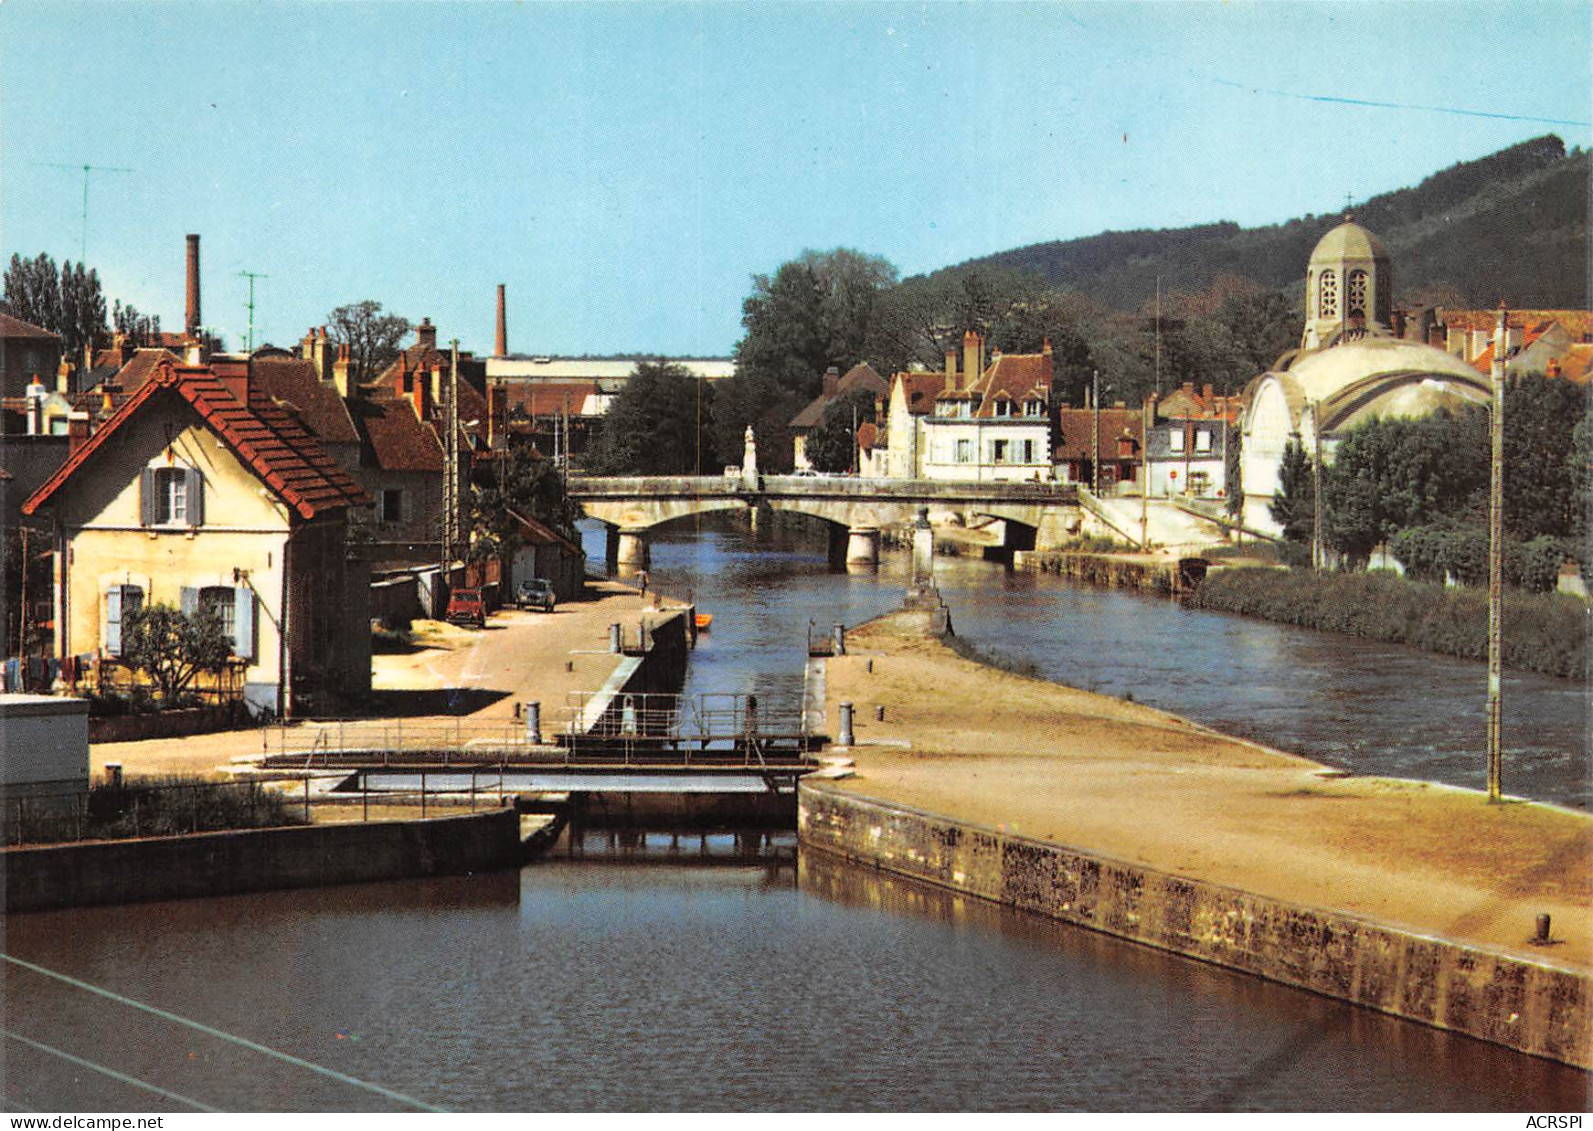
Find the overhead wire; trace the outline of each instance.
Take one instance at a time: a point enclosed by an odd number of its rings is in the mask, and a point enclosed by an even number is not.
[[[358,1078],[181,1016],[93,984],[1,952],[0,958],[16,966],[192,1029],[343,1083],[421,1110],[439,1112],[447,1110],[389,1088]]]
[[[142,1089],[208,1113],[217,1113],[223,1110],[208,1105],[200,1101],[71,1053],[27,1037],[8,1029],[0,1029],[0,1035],[34,1049],[52,1055],[134,1087]]]

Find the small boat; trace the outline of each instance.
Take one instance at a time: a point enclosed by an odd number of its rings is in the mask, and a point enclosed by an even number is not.
[[[713,614],[705,613],[697,613],[695,616],[695,624],[696,630],[700,632],[709,630],[714,618]]]

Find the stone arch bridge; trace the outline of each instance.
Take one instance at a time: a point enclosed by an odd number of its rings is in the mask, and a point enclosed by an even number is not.
[[[608,559],[622,569],[641,569],[648,562],[648,532],[655,526],[696,515],[725,510],[781,511],[811,515],[831,524],[831,559],[853,565],[877,565],[880,528],[910,523],[921,509],[960,514],[965,520],[987,516],[1005,522],[1007,549],[1049,549],[1061,543],[1080,523],[1079,499],[1073,486],[1038,482],[959,482],[811,476],[743,476],[613,477],[571,476],[568,487],[569,497],[583,505],[587,516],[604,523],[609,529]]]

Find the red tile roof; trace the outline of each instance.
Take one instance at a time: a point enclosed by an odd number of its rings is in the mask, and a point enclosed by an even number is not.
[[[868,363],[858,363],[837,381],[835,394],[821,394],[801,410],[788,426],[795,428],[815,428],[821,424],[825,412],[831,403],[854,390],[866,390],[873,393],[881,403],[889,398],[890,387]]]
[[[1570,332],[1573,338],[1579,340],[1593,334],[1593,311],[1571,310],[1509,309],[1507,313],[1507,324],[1513,327],[1530,325],[1543,321],[1559,322]],[[1497,327],[1498,310],[1458,310],[1442,309],[1441,321],[1448,330],[1483,330],[1492,331]]]
[[[130,394],[140,388],[148,379],[158,366],[164,363],[176,363],[182,361],[177,355],[166,349],[158,348],[139,348],[121,369],[115,375],[115,383],[119,385],[124,394]]]
[[[998,355],[987,368],[984,378],[971,390],[980,397],[980,404],[975,414],[977,418],[994,418],[996,400],[1005,399],[1015,405],[1009,415],[1021,415],[1024,402],[1037,398],[1048,405],[1052,380],[1052,356],[1048,353]]]
[[[147,403],[166,392],[183,399],[238,458],[298,514],[309,520],[326,511],[370,504],[371,499],[292,416],[254,389],[246,405],[240,402],[211,369],[163,364],[23,505],[23,513],[32,515],[80,468],[110,442],[115,433]]]
[[[879,437],[879,429],[874,422],[865,421],[859,427],[857,433],[857,439],[860,449],[866,451],[872,450],[878,443]]]
[[[932,412],[935,399],[946,389],[946,376],[944,372],[898,372],[892,380],[902,383],[904,396],[909,414],[914,415],[928,415]]]
[[[0,337],[60,340],[60,336],[44,328],[0,311]]]
[[[567,406],[571,416],[580,415],[588,397],[598,395],[600,391],[597,381],[577,381],[573,382],[505,382],[503,387],[507,390],[509,413],[521,412],[530,417],[544,417],[561,415]]]
[[[378,389],[358,403],[359,425],[378,467],[387,471],[415,471],[440,472],[443,468],[443,448],[436,431],[417,417],[412,399],[393,395],[385,389]]]
[[[251,362],[251,385],[296,413],[301,423],[323,442],[355,444],[359,442],[359,437],[348,411],[335,386],[321,380],[314,362],[308,359],[273,354],[264,356],[256,355]]]
[[[558,544],[568,553],[575,554],[584,554],[582,548],[576,545],[533,517],[524,515],[510,508],[509,513],[521,524],[524,541],[533,544]]]
[[[1095,450],[1092,432],[1095,422],[1095,411],[1087,408],[1062,408],[1058,415],[1058,438],[1054,450],[1054,457],[1058,462],[1090,458]],[[1116,458],[1116,439],[1125,436],[1131,437],[1142,448],[1142,411],[1138,409],[1103,409],[1099,412],[1100,448],[1103,460]]]

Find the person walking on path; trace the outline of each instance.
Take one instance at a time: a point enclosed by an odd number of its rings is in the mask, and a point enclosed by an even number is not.
[[[647,592],[649,580],[649,573],[644,569],[637,572],[636,579],[639,586],[641,595],[645,596]]]

